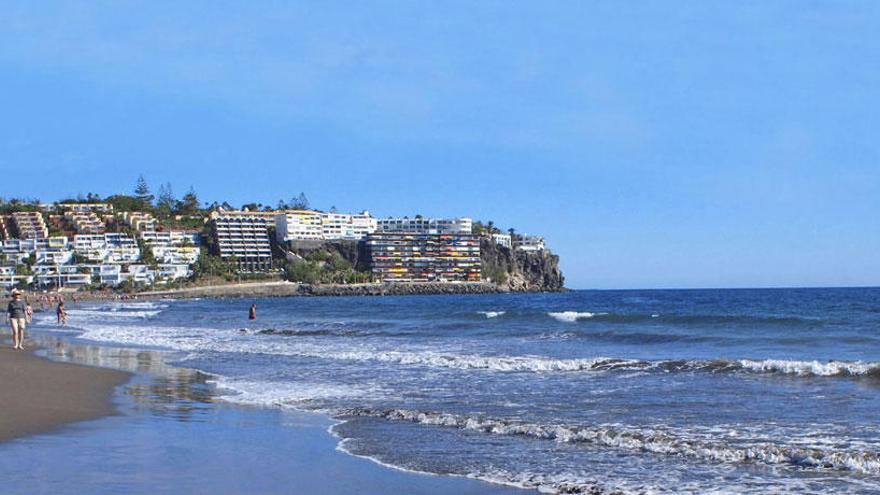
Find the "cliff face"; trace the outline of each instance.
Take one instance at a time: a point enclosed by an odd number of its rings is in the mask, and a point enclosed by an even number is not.
[[[483,276],[511,291],[522,292],[561,290],[564,286],[564,278],[558,265],[559,257],[548,250],[533,252],[516,251],[500,246],[484,238],[481,242],[481,256],[483,264]]]

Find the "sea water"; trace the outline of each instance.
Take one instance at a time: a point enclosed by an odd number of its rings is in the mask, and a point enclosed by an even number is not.
[[[621,493],[878,493],[880,482],[880,289],[794,289],[784,290],[583,291],[565,293],[509,295],[194,300],[79,304],[70,310],[69,331],[79,340],[119,346],[169,350],[176,364],[205,372],[223,400],[252,406],[316,411],[334,418],[340,450],[400,469],[469,477],[550,492]],[[251,303],[257,304],[257,321],[246,319]]]

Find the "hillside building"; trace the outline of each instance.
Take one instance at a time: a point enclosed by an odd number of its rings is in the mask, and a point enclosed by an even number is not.
[[[514,249],[533,252],[545,250],[545,242],[543,237],[525,235],[527,236],[517,236],[513,241]]]
[[[325,240],[360,240],[377,230],[377,220],[371,216],[368,211],[364,211],[358,214],[322,213],[322,235]]]
[[[38,212],[15,212],[10,215],[11,225],[13,228],[14,233],[13,237],[20,239],[44,239],[49,236],[48,229],[44,221],[42,214]]]
[[[240,271],[250,272],[265,271],[271,269],[272,251],[266,216],[249,212],[224,212],[213,212],[210,223],[213,240],[213,247],[216,254],[226,261],[234,261]],[[274,214],[271,218],[274,224]]]
[[[276,238],[281,242],[285,242],[307,240],[323,240],[322,215],[320,212],[307,210],[288,210],[277,213],[275,217],[275,222]]]
[[[91,211],[101,213],[113,213],[113,206],[108,203],[59,203],[58,205],[48,209],[51,211],[56,210],[86,213]]]
[[[65,211],[64,218],[70,228],[77,234],[103,234],[105,231],[105,224],[98,215],[91,211],[80,212],[78,211]]]
[[[469,234],[414,233],[405,232],[376,232],[368,236],[365,241],[371,268],[376,278],[385,282],[478,282],[481,278],[481,265],[479,237]]]
[[[511,249],[512,247],[512,239],[511,235],[507,234],[493,233],[491,235],[491,239],[495,244]]]
[[[332,212],[326,213],[307,210],[286,210],[278,213],[275,218],[276,236],[278,240],[283,242],[302,241],[343,240],[360,240],[377,229],[377,222],[367,211],[357,214],[336,213]]]
[[[405,217],[378,219],[376,232],[401,232],[424,233],[461,234],[471,234],[473,225],[472,219],[465,217],[460,218],[442,219],[426,218],[417,216],[413,218]]]
[[[150,213],[142,212],[123,212],[120,216],[123,223],[133,230],[139,232],[146,232],[155,231],[157,226],[156,220]]]

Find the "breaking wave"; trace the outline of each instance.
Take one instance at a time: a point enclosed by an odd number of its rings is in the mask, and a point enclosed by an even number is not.
[[[560,321],[572,323],[580,319],[586,319],[593,318],[597,313],[587,312],[563,311],[565,312],[549,312],[548,315]]]
[[[735,444],[724,441],[716,436],[696,435],[690,436],[661,428],[650,428],[613,424],[578,426],[558,424],[541,424],[485,417],[401,409],[384,409],[354,408],[339,412],[339,418],[369,417],[395,421],[405,421],[426,425],[447,427],[498,435],[519,436],[571,444],[581,443],[625,450],[696,459],[709,462],[728,463],[748,463],[821,470],[847,471],[871,475],[880,474],[880,454],[872,451],[855,451],[806,446],[791,446],[768,442]]]
[[[68,313],[71,319],[82,318],[90,320],[100,320],[106,318],[119,318],[142,319],[147,319],[155,316],[161,313],[161,309],[149,310],[125,311],[114,310],[78,309],[69,309]]]
[[[479,311],[478,313],[483,315],[487,318],[494,318],[505,315],[507,313],[504,311]]]

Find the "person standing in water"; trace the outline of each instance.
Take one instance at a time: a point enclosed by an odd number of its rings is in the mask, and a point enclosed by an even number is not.
[[[255,304],[253,304],[250,306],[249,313],[249,320],[255,320],[256,318],[256,308]]]
[[[17,290],[12,291],[12,300],[8,303],[6,320],[11,326],[14,349],[23,350],[24,333],[26,324],[26,308],[21,299],[21,293]]]
[[[64,308],[64,304],[63,300],[58,303],[57,310],[57,315],[58,325],[62,325],[66,324],[67,320],[67,314]]]

